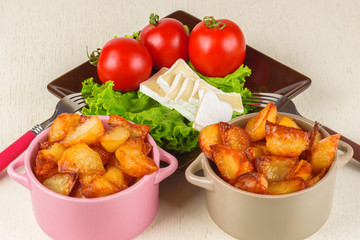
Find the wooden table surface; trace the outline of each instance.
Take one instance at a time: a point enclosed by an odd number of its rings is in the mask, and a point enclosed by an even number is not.
[[[79,1],[11,0],[1,0],[0,8],[0,151],[4,149],[29,129],[51,116],[58,99],[47,91],[46,87],[49,82],[87,60],[86,53],[86,45],[91,49],[101,47],[115,35],[129,34],[142,28],[148,21],[149,14],[153,12],[163,17],[177,10],[183,10],[200,18],[210,15],[220,18],[228,18],[237,23],[242,29],[249,45],[304,74],[312,79],[312,86],[294,99],[300,113],[313,120],[317,120],[356,142],[360,142],[360,111],[358,106],[360,89],[360,4],[357,0],[279,1],[248,1],[239,0],[219,1],[189,0],[179,1],[171,0],[109,1],[83,0]],[[189,184],[182,173],[174,175],[160,183],[160,196],[159,211],[155,220],[149,228],[135,239],[233,239],[223,232],[213,223],[206,210],[204,190]],[[338,171],[336,188],[331,216],[325,225],[308,239],[360,239],[360,163],[352,159],[348,164]],[[0,175],[0,239],[50,239],[47,235],[39,228],[33,214],[29,190],[13,181],[4,170]]]

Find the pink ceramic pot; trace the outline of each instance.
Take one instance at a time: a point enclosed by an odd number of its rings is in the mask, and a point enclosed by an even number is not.
[[[304,190],[289,194],[279,195],[264,195],[247,192],[239,189],[223,181],[215,172],[210,162],[202,152],[195,161],[189,165],[185,173],[186,177],[189,182],[202,188],[206,189],[206,203],[209,214],[215,223],[225,232],[238,239],[271,240],[290,240],[303,239],[309,236],[321,228],[327,220],[331,212],[335,187],[336,174],[337,170],[343,166],[350,160],[353,155],[353,149],[345,142],[339,141],[338,148],[344,152],[341,154],[337,153],[334,158],[334,162],[326,175],[315,185]],[[312,129],[314,122],[295,115],[283,113],[278,114],[292,116],[300,126],[305,129]],[[232,120],[230,123],[244,128],[246,124],[257,113],[245,115]],[[319,129],[324,137],[330,136],[324,129]],[[196,173],[201,170],[203,171],[203,177]]]
[[[10,177],[30,190],[35,217],[41,229],[53,239],[84,239],[88,240],[93,239],[131,239],[144,231],[152,222],[156,215],[158,208],[159,183],[174,172],[177,168],[178,164],[176,158],[158,147],[152,137],[148,136],[149,143],[153,146],[152,157],[157,165],[162,161],[167,162],[169,165],[150,175],[145,176],[135,184],[127,189],[116,194],[104,197],[92,199],[81,199],[60,195],[44,187],[36,178],[33,172],[35,164],[35,160],[38,150],[38,143],[47,139],[48,129],[39,135],[33,140],[25,154],[8,166],[8,173]],[[26,173],[22,174],[15,171],[21,166],[25,166]],[[99,116],[106,127],[108,118],[104,116]]]

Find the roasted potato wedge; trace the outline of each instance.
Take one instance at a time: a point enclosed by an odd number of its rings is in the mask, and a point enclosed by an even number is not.
[[[282,126],[293,127],[291,128],[301,129],[296,122],[292,117],[288,116],[279,115],[278,118],[277,124]]]
[[[77,114],[63,113],[58,116],[54,121],[51,126],[49,130],[49,137],[48,141],[57,141],[61,140],[67,135],[70,130],[74,129],[78,123],[81,115]]]
[[[257,157],[261,156],[265,156],[267,154],[265,154],[263,149],[258,147],[248,147],[245,151],[245,153],[247,157],[253,165],[255,165],[255,161]]]
[[[299,177],[305,180],[306,181],[311,178],[312,169],[312,165],[308,162],[305,160],[300,160],[298,164],[291,177],[289,178],[294,178]]]
[[[158,170],[158,168],[155,163],[152,159],[145,155],[146,147],[141,137],[135,138],[130,138],[116,150],[115,154],[120,164],[122,170],[127,174],[134,177],[142,177],[145,175],[150,174]]]
[[[96,116],[80,116],[79,122],[75,128],[70,130],[65,137],[61,142],[66,147],[70,147],[79,143],[84,143],[88,145],[91,145],[96,143],[99,141],[99,137],[103,135],[105,131],[104,127],[100,119]]]
[[[252,143],[252,146],[259,148],[261,148],[265,154],[266,155],[271,155],[271,154],[267,148],[266,146],[266,142],[265,140],[263,141],[257,141]]]
[[[260,173],[254,172],[249,172],[239,176],[233,184],[236,187],[243,190],[254,193],[265,194],[267,191],[268,187],[268,183],[264,175]]]
[[[224,145],[230,148],[235,149],[240,149],[244,151],[247,148],[251,145],[251,141],[249,136],[247,132],[242,128],[238,126],[227,124],[229,123],[219,122],[220,130],[223,142]]]
[[[286,194],[296,192],[305,189],[306,185],[305,182],[306,181],[301,178],[295,178],[293,179],[276,181],[268,184],[268,193],[272,195]]]
[[[264,174],[264,175],[269,182],[271,182],[288,179],[294,171],[299,162],[297,157],[291,157],[269,156],[261,156],[256,158],[255,163],[255,167],[257,171],[258,172]]]
[[[212,145],[219,144],[223,144],[219,123],[216,124],[208,125],[201,130],[199,134],[199,138],[198,140],[200,148],[209,159],[213,160],[212,153],[212,151],[210,147]]]
[[[81,192],[81,186],[76,184],[74,185],[76,186],[74,186],[72,191],[69,196],[77,198],[84,198],[86,197],[82,195]]]
[[[96,152],[97,152],[101,159],[103,165],[107,165],[111,158],[113,154],[107,151],[99,144],[95,146],[90,147]]]
[[[316,145],[322,138],[322,136],[319,130],[319,125],[317,121],[314,125],[313,130],[312,128],[311,135],[309,145],[309,150],[307,152],[307,159],[310,159],[311,157],[311,153],[314,149]]]
[[[277,111],[276,107],[273,102],[270,102],[266,107],[259,112],[256,116],[251,119],[250,119],[245,128],[245,130],[248,134],[249,135],[252,142],[258,141],[264,139],[265,137],[265,125],[266,121],[273,122],[271,123],[276,123],[277,119]]]
[[[41,150],[39,151],[35,161],[36,161],[35,173],[39,181],[41,182],[45,179],[50,177],[58,173],[58,167],[57,162],[59,161],[66,149],[60,144],[58,143],[54,143],[50,148]]]
[[[310,135],[310,131],[307,130],[297,129],[291,127],[281,126],[267,121],[265,126],[266,130],[266,145],[269,152],[273,155],[279,156],[296,157],[300,155],[304,151],[308,149],[309,145]]]
[[[334,157],[336,153],[338,142],[340,138],[341,134],[336,134],[325,138],[318,142],[314,148],[310,155],[310,159],[307,160],[312,164],[312,169],[314,174],[318,174],[319,173],[324,169],[327,171],[330,167],[333,161]]]
[[[124,118],[120,116],[116,115],[110,115],[109,118],[108,122],[110,130],[115,125],[119,125],[124,127],[128,129],[130,133],[130,137],[132,138],[136,137],[140,137],[144,139],[146,138],[150,130],[150,125],[143,125],[132,123],[128,121]]]
[[[310,187],[314,185],[322,179],[325,175],[327,171],[324,168],[322,171],[312,178],[306,181],[306,188]]]
[[[105,177],[113,183],[117,185],[121,191],[125,189],[128,188],[129,184],[128,182],[129,176],[126,175],[121,169],[114,166],[108,166],[106,169],[107,171],[105,175],[103,176]]]
[[[100,142],[103,147],[109,152],[113,152],[130,137],[130,132],[128,128],[124,126],[120,125],[116,125],[114,126],[108,130],[106,132],[104,135],[100,137]]]
[[[58,173],[44,180],[43,185],[49,189],[57,193],[68,196],[72,190],[77,178],[77,174],[67,173]]]
[[[98,176],[94,178],[88,183],[83,187],[81,189],[81,194],[87,198],[93,198],[107,196],[116,193],[120,191],[120,188],[115,184],[108,180],[106,177],[102,176]]]
[[[73,146],[65,150],[65,151],[58,163],[58,172],[70,172],[84,174],[105,174],[106,171],[102,163],[102,161],[98,153],[92,149],[85,143],[80,143]]]
[[[237,149],[232,149],[220,144],[216,144],[211,146],[210,147],[212,151],[213,159],[215,163],[218,168],[221,175],[225,181],[230,182],[234,181],[236,178],[242,174],[253,171],[253,167],[249,160],[247,159],[246,155],[243,150]]]

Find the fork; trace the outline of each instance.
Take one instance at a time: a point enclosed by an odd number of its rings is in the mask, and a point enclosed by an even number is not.
[[[57,116],[63,113],[72,113],[76,112],[87,105],[81,93],[76,93],[65,96],[61,99],[57,104],[54,112],[52,116],[47,120],[40,124],[35,125],[32,129],[27,132],[3,151],[0,154],[0,173],[4,169],[14,160],[21,154],[25,151],[33,139],[44,130],[50,126]]]
[[[286,96],[274,93],[266,93],[254,92],[250,97],[244,100],[244,103],[250,105],[264,108],[269,102],[273,102],[277,108],[279,112],[283,112],[290,113],[303,117],[297,110],[295,105],[292,100],[287,97]],[[349,144],[353,148],[354,152],[353,158],[360,162],[360,145],[345,137],[341,135],[340,141],[341,140]],[[337,132],[325,126],[320,124],[322,128],[324,128],[330,135],[337,134]]]

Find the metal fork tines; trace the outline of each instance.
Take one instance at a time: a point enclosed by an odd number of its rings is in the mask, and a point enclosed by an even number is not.
[[[244,100],[244,103],[250,105],[264,108],[265,107],[266,107],[269,102],[273,102],[279,111],[291,113],[295,114],[300,116],[300,115],[296,108],[294,103],[288,98],[286,96],[275,93],[266,93],[254,92],[250,97]]]
[[[244,102],[246,104],[261,107],[266,107],[269,102],[274,102],[275,106],[276,105],[280,102],[283,97],[282,95],[273,93],[265,93],[255,92],[253,93],[252,93],[251,97],[247,98]]]
[[[55,119],[58,116],[63,113],[73,113],[78,111],[87,105],[83,96],[81,93],[76,93],[65,96],[56,104],[55,110],[52,116],[48,119],[40,124],[39,124],[35,126],[30,130],[36,135],[37,135],[45,129],[49,127]]]

